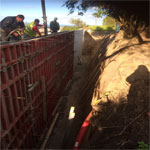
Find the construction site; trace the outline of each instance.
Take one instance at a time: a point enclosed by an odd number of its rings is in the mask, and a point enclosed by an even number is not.
[[[109,32],[94,31],[83,29],[72,31],[67,31],[50,34],[46,34],[47,27],[45,26],[44,31],[46,35],[28,40],[24,40],[13,42],[5,42],[0,44],[0,54],[1,60],[0,64],[1,82],[0,94],[1,114],[1,149],[96,149],[132,149],[149,150],[149,128],[150,112],[149,108],[150,92],[150,27],[146,26],[140,33],[143,42],[139,42],[139,37],[135,36],[131,38],[126,38],[124,30]]]

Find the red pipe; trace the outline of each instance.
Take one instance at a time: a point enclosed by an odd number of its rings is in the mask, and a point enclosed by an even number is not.
[[[79,150],[80,146],[82,142],[86,132],[87,132],[87,130],[91,123],[90,124],[90,120],[92,112],[93,111],[91,111],[83,123],[81,127],[77,137],[76,140],[75,144],[74,145],[73,150]]]

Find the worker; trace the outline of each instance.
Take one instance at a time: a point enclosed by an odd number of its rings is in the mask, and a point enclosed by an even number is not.
[[[35,19],[34,22],[32,22],[29,24],[25,26],[24,35],[25,40],[27,38],[31,38],[36,37],[37,32],[40,37],[41,35],[41,34],[38,28],[38,26],[41,27],[43,27],[43,25],[40,25],[39,22],[40,22],[39,19]]]
[[[57,23],[58,18],[56,16],[53,21],[50,22],[50,29],[52,33],[57,33],[60,28],[58,21]]]
[[[12,32],[12,31],[20,28],[21,30],[21,34],[24,34],[24,30],[25,26],[23,20],[24,20],[24,16],[22,15],[18,15],[16,16],[12,16],[6,17],[0,22],[0,26],[1,40],[3,41],[7,41],[8,37],[7,37],[10,32]],[[18,38],[20,35],[18,33],[15,32],[11,34],[16,38]]]

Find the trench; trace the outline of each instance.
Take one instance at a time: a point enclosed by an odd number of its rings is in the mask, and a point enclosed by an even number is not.
[[[91,101],[95,84],[100,73],[99,71],[98,73],[95,77],[90,75],[92,67],[90,62],[92,61],[92,57],[96,54],[96,52],[103,42],[104,40],[108,35],[104,35],[96,42],[89,36],[91,35],[82,30],[78,30],[80,31],[75,31],[74,44],[75,42],[74,49],[74,68],[73,77],[65,91],[62,97],[60,104],[57,111],[59,112],[59,116],[56,122],[53,130],[49,138],[45,147],[47,149],[72,149],[76,139],[77,135],[84,120],[92,108],[91,105]],[[76,108],[74,109],[75,117],[71,120],[68,119],[69,115],[69,112],[71,107],[72,107]],[[88,45],[84,43],[88,41],[89,39],[92,44],[87,46]],[[93,53],[89,52],[88,53],[89,49],[93,49]]]

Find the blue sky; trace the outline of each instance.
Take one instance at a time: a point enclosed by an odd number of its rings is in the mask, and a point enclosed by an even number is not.
[[[18,14],[22,14],[26,17],[25,18],[24,22],[30,22],[32,21],[36,18],[40,19],[40,23],[43,23],[42,16],[41,0],[0,0],[0,20],[7,16],[15,16]],[[102,25],[102,22],[103,18],[100,19],[100,17],[96,22],[96,19],[91,15],[94,13],[94,9],[90,9],[83,15],[85,16],[78,16],[77,12],[76,10],[73,14],[69,15],[69,10],[64,6],[63,8],[62,6],[66,0],[45,0],[46,8],[46,12],[47,20],[48,24],[54,17],[58,17],[58,22],[61,24],[69,25],[70,24],[69,22],[70,18],[76,19],[79,18],[85,22],[89,25]]]

